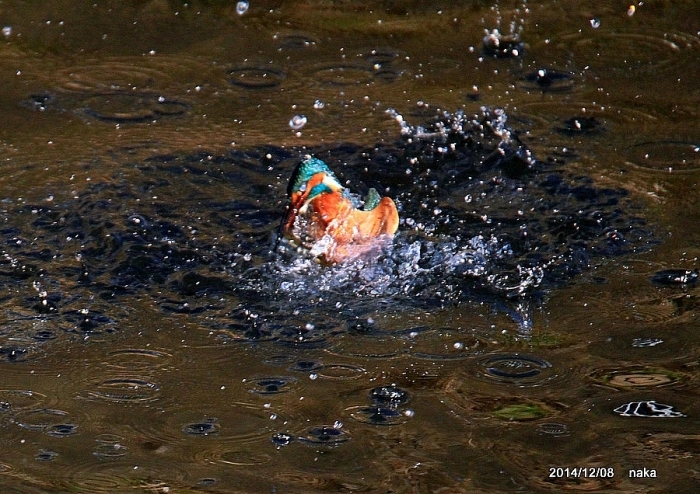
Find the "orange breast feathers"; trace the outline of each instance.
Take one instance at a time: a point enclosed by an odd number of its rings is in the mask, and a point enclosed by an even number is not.
[[[331,236],[338,243],[360,243],[369,242],[382,235],[394,235],[398,228],[399,218],[397,210],[393,200],[387,197],[383,197],[375,208],[367,211],[355,209],[350,200],[336,192],[318,195],[310,204],[313,210],[313,221],[317,223],[323,233]]]
[[[297,244],[306,248],[323,260],[330,263],[341,262],[359,257],[384,245],[391,239],[398,229],[399,219],[397,208],[392,199],[385,197],[380,199],[376,191],[371,190],[366,202],[365,209],[357,209],[349,195],[328,167],[322,161],[315,158],[308,158],[297,167],[291,179],[289,188],[290,200],[286,216],[282,224],[282,234]]]

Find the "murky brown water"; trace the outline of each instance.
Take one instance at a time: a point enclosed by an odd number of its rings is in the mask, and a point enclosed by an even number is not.
[[[254,2],[240,15],[234,2],[0,2],[0,86],[1,212],[0,483],[3,492],[496,492],[515,491],[695,492],[700,432],[697,272],[678,282],[665,269],[698,269],[698,229],[700,26],[696,2],[645,2],[607,6],[572,1],[495,4],[484,2],[388,2],[366,6],[344,2]],[[406,275],[386,293],[375,280],[343,281],[323,292],[313,286],[353,272],[313,270],[286,278],[268,252],[285,203],[286,180],[305,146],[361,182],[364,177],[394,188],[405,218],[413,213],[411,199],[444,210],[436,252],[455,254],[452,244],[477,233],[499,236],[498,224],[476,221],[480,214],[497,218],[509,230],[547,197],[554,209],[532,219],[540,244],[517,259],[534,261],[548,255],[560,260],[551,278],[520,297],[464,285],[436,267]],[[453,196],[411,197],[406,171],[389,166],[401,130],[389,107],[417,126],[444,110],[478,113],[480,106],[505,108],[509,124],[544,167],[515,191],[501,185],[439,184]],[[510,32],[512,23],[522,42],[515,57],[483,56],[484,30]],[[403,223],[402,255],[408,255],[412,225]],[[574,254],[557,251],[558,240],[592,266],[584,271]],[[428,191],[431,174],[421,172],[415,191]],[[309,121],[297,131],[288,122],[303,114]],[[657,478],[631,478],[629,472],[645,469]],[[598,217],[605,230],[575,222]],[[381,170],[362,175],[360,162]],[[480,191],[467,205],[464,191]]]

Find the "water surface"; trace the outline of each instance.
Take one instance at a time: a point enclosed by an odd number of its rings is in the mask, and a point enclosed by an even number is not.
[[[365,7],[338,2],[251,2],[247,9],[228,2],[4,2],[0,3],[0,84],[2,172],[0,179],[2,326],[0,333],[0,483],[7,492],[416,492],[605,491],[692,492],[697,482],[698,423],[697,246],[699,151],[697,88],[700,30],[693,2],[600,6],[596,2],[458,3],[387,2]],[[323,158],[357,193],[375,186],[397,201],[403,221],[393,249],[371,263],[329,269],[274,247],[289,175],[299,158],[310,153]],[[483,41],[495,28],[504,35],[497,50]],[[461,124],[459,131],[436,133],[435,121]],[[629,470],[655,470],[656,478],[630,478]],[[588,469],[558,475],[556,467]]]

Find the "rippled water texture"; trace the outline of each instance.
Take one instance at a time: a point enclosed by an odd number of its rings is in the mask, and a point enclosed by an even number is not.
[[[2,165],[0,184],[0,485],[2,492],[567,492],[694,492],[698,481],[698,231],[700,27],[694,2],[648,1],[616,6],[592,2],[379,2],[370,6],[344,2],[61,2],[0,2],[0,145]],[[364,196],[371,187],[396,201],[401,221],[395,241],[373,257],[338,266],[324,266],[278,237],[289,177],[300,158],[309,154],[324,160],[349,190]]]

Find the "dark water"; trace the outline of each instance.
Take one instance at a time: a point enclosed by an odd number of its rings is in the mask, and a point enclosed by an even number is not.
[[[5,492],[495,492],[519,491],[692,492],[698,480],[698,285],[699,67],[700,29],[694,2],[650,2],[613,6],[576,2],[511,3],[385,2],[370,7],[342,2],[251,2],[146,2],[2,2],[0,59],[2,175],[0,179],[2,326],[0,333],[0,484]],[[319,156],[357,193],[375,187],[396,201],[403,221],[392,247],[372,261],[325,269],[275,242],[289,175],[303,154]],[[643,471],[656,477],[632,478],[629,471]]]

